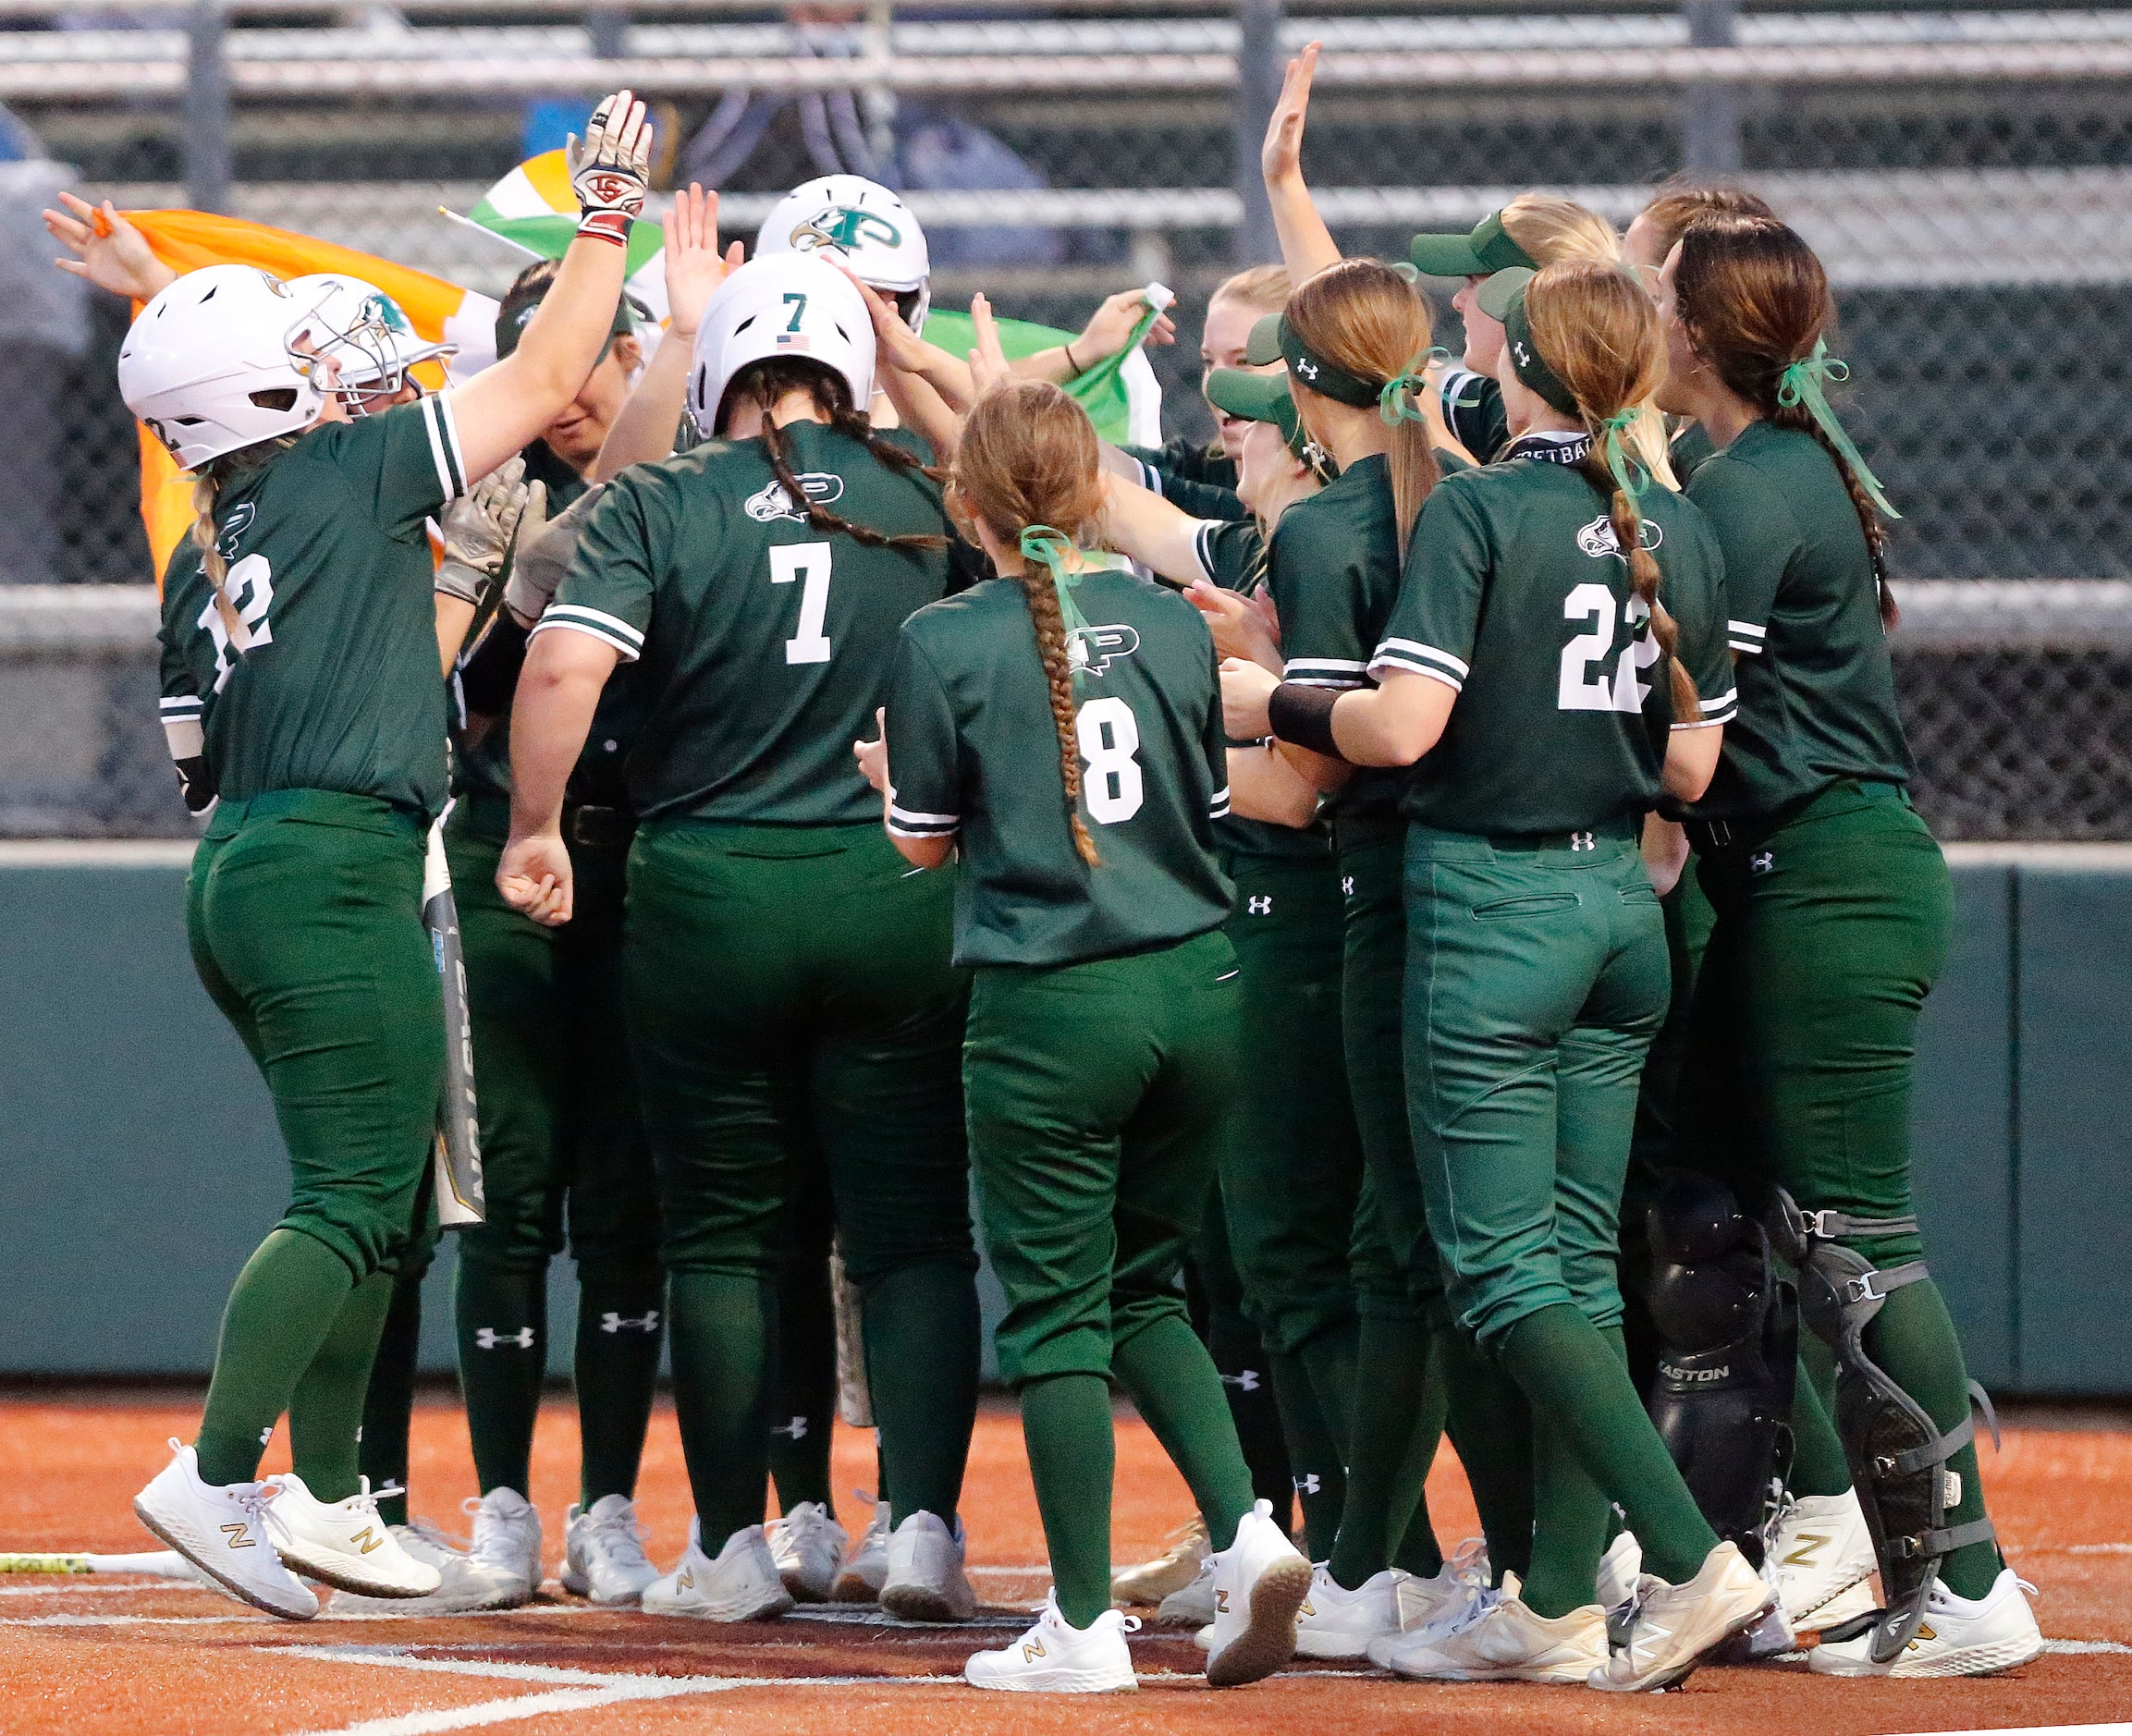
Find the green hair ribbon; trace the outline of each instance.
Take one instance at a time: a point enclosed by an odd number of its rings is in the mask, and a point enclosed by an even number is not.
[[[1781,374],[1776,397],[1778,404],[1786,409],[1804,406],[1849,468],[1877,508],[1891,520],[1901,518],[1832,410],[1823,392],[1823,381],[1844,382],[1850,376],[1847,364],[1841,360],[1828,357],[1825,338],[1817,340],[1811,354],[1789,364]]]
[[[1598,432],[1607,467],[1619,487],[1633,504],[1640,499],[1650,486],[1650,478],[1631,457],[1624,443],[1624,437],[1635,425],[1641,412],[1634,406],[1621,410],[1601,423]]]
[[[1066,563],[1074,547],[1071,539],[1054,527],[1038,524],[1025,527],[1020,536],[1020,550],[1024,558],[1039,562],[1050,571],[1068,640],[1089,630],[1089,623],[1080,611],[1072,594],[1076,579],[1069,575]]]
[[[1449,352],[1439,346],[1424,351],[1384,385],[1378,399],[1382,422],[1393,426],[1403,421],[1427,422],[1426,412],[1419,407],[1420,395],[1427,389],[1427,370],[1431,364],[1450,361]]]

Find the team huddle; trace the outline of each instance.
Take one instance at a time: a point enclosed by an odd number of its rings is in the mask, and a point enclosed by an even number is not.
[[[1017,1398],[1054,1585],[1027,1633],[964,1668],[980,1689],[1130,1691],[1132,1608],[1195,1631],[1215,1687],[1259,1681],[1295,1657],[1366,1660],[1405,1678],[1663,1688],[1705,1661],[1793,1653],[1839,1676],[1989,1674],[2043,1646],[1986,1512],[1962,1349],[1926,1263],[1909,1188],[1908,1088],[1918,1010],[1947,955],[1953,894],[1942,853],[1913,809],[1887,646],[1886,499],[1827,401],[1832,296],[1812,250],[1746,191],[1669,185],[1628,228],[1539,193],[1392,263],[1340,256],[1299,170],[1315,49],[1291,66],[1263,158],[1282,256],[1224,281],[1204,323],[1215,445],[1111,446],[1068,386],[1170,324],[1153,290],[1111,297],[1072,340],[1011,360],[981,296],[967,355],[929,341],[925,237],[894,192],[848,175],[795,189],[743,258],[698,188],[667,214],[663,333],[622,292],[652,151],[643,105],[618,93],[570,147],[578,238],[505,296],[493,367],[426,392],[410,370],[439,356],[374,285],[221,264],[175,275],[109,206],[45,214],[78,272],[143,300],[117,364],[125,401],[195,481],[195,527],[164,575],[162,715],[187,805],[206,821],[187,890],[192,958],[270,1087],[295,1179],[289,1206],[235,1282],[200,1431],[135,1499],[142,1523],[231,1595],[292,1620],[349,1608],[448,1614],[525,1603],[546,1571],[529,1467],[547,1353],[546,1268],[568,1246],[581,1279],[573,1364],[583,1453],[560,1583],[593,1602],[730,1623],[837,1600],[928,1623],[973,1617],[962,1498],[982,1363],[973,1201],[1006,1300],[997,1366]],[[453,1319],[478,1481],[468,1545],[409,1515],[408,1448],[421,1300],[442,1216],[460,1238]],[[1131,1397],[1197,1509],[1158,1561],[1110,1561],[1113,1389]],[[649,1560],[632,1503],[664,1351],[696,1516],[677,1565]],[[856,1537],[837,1520],[828,1448],[838,1411],[877,1430],[880,1498]],[[1448,1435],[1485,1534],[1446,1554],[1424,1487]],[[1435,349],[1423,277],[1462,279],[1463,356]],[[294,1471],[261,1479],[263,1450],[286,1414]]]

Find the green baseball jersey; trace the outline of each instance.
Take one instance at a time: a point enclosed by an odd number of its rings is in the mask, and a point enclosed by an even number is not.
[[[245,800],[271,790],[310,789],[376,797],[432,817],[447,796],[446,695],[438,659],[433,593],[435,567],[424,522],[466,488],[466,479],[448,397],[434,397],[374,416],[317,427],[268,464],[238,474],[222,489],[214,513],[239,632],[227,630],[196,548],[181,543],[166,568],[161,615],[161,716],[167,729],[199,724],[220,793]]]
[[[1635,817],[1657,805],[1669,727],[1714,727],[1730,722],[1736,703],[1725,635],[1724,569],[1714,534],[1693,505],[1655,485],[1644,495],[1643,540],[1661,567],[1661,599],[1679,625],[1677,651],[1703,703],[1699,724],[1673,724],[1671,688],[1647,606],[1633,592],[1605,498],[1561,457],[1562,446],[1517,441],[1499,462],[1445,478],[1425,506],[1409,551],[1397,604],[1371,662],[1371,673],[1413,672],[1444,682],[1459,694],[1442,737],[1410,782],[1404,809],[1411,819],[1446,830],[1484,835],[1572,834]]]
[[[1739,709],[1710,789],[1692,812],[1698,817],[1733,818],[1772,813],[1844,777],[1906,786],[1912,768],[1896,706],[1891,661],[1865,534],[1835,461],[1809,433],[1757,422],[1696,470],[1687,493],[1714,528],[1726,565],[1732,645],[1738,654]]]
[[[631,468],[611,483],[585,528],[574,560],[535,633],[562,628],[589,634],[637,661],[644,723],[629,764],[631,803],[640,817],[687,816],[764,825],[864,825],[878,808],[852,758],[852,741],[872,734],[890,648],[903,618],[950,589],[948,553],[871,548],[848,535],[819,532],[784,490],[762,440],[706,442],[685,455]],[[803,421],[783,429],[793,474],[810,496],[846,520],[891,534],[946,532],[939,486],[921,472],[892,468],[846,434]],[[915,439],[893,431],[885,436],[919,451]]]
[[[1131,446],[1121,448],[1139,463],[1139,480],[1143,485],[1195,517],[1243,521],[1252,517],[1236,492],[1238,470],[1218,443],[1206,446],[1194,446],[1178,436],[1159,448]]]
[[[1669,446],[1669,458],[1676,476],[1684,489],[1696,471],[1716,450],[1714,443],[1700,422],[1689,421],[1672,435]]]
[[[1225,589],[1256,598],[1267,590],[1268,546],[1256,520],[1203,520],[1195,534],[1194,547],[1203,577]],[[1217,823],[1215,836],[1219,847],[1244,854],[1324,858],[1330,852],[1330,828],[1321,820],[1305,828],[1296,828],[1231,814]],[[1252,742],[1230,740],[1230,748],[1256,747]]]
[[[1183,939],[1226,922],[1232,895],[1213,857],[1212,824],[1229,810],[1220,697],[1210,632],[1197,610],[1179,594],[1112,568],[1082,572],[1072,593],[1088,626],[1071,634],[1083,786],[1079,807],[1101,861],[1093,868],[1078,855],[1060,786],[1059,742],[1048,683],[1021,585],[997,579],[917,612],[901,629],[887,703],[891,832],[909,837],[959,837],[955,956],[957,964],[1052,966],[1127,953]]]
[[[1493,460],[1510,437],[1501,386],[1490,377],[1456,365],[1445,368],[1440,382],[1440,398],[1446,423],[1476,461],[1484,464]]]

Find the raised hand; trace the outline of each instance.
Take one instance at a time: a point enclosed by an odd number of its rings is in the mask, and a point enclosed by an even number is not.
[[[528,495],[523,457],[515,456],[445,509],[441,522],[444,538],[444,557],[435,574],[435,590],[471,603],[477,603],[501,568],[514,532],[526,507]]]
[[[583,141],[571,134],[566,143],[566,162],[581,210],[580,237],[592,236],[627,248],[631,222],[641,214],[648,187],[653,130],[644,104],[625,90],[605,99],[592,114]]]
[[[888,792],[888,776],[884,708],[876,708],[876,718],[878,736],[875,740],[856,740],[853,744],[853,752],[862,775],[873,789],[886,797]]]
[[[1074,363],[1084,371],[1124,348],[1147,307],[1146,292],[1138,288],[1114,293],[1101,304],[1069,347]],[[1176,325],[1166,312],[1158,316],[1145,341],[1152,345],[1165,345],[1176,342]]]
[[[58,269],[81,277],[113,293],[146,301],[175,279],[178,274],[156,258],[141,232],[120,215],[107,199],[98,208],[70,192],[57,194],[63,210],[45,209],[41,215],[49,233],[75,256],[54,261]]]
[[[735,239],[721,256],[717,234],[718,194],[693,184],[677,195],[662,220],[665,235],[664,269],[672,333],[692,340],[705,305],[726,275],[744,261],[744,245]]]
[[[969,361],[976,390],[980,396],[1009,380],[1012,375],[1002,348],[989,301],[980,293],[973,297],[971,309],[975,342]]]
[[[1268,185],[1302,177],[1300,153],[1313,76],[1320,45],[1312,42],[1286,67],[1281,92],[1272,113],[1262,147],[1261,161],[1263,177]]]

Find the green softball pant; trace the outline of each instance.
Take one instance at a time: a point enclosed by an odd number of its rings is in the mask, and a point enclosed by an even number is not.
[[[1783,825],[1718,848],[1698,839],[1698,879],[1716,918],[1699,973],[1683,1077],[1683,1114],[1690,1154],[1697,1166],[1743,1183],[1777,1182],[1803,1206],[1877,1219],[1911,1214],[1909,1110],[1917,1026],[1923,1001],[1947,960],[1953,919],[1952,881],[1937,842],[1897,787],[1844,780],[1832,786]],[[1918,1257],[1923,1244],[1914,1233],[1865,1244],[1882,1265]]]
[[[1350,1326],[1356,1310],[1349,1261],[1364,1163],[1348,1093],[1341,1012],[1343,922],[1339,881],[1331,860],[1238,853],[1222,863],[1236,886],[1233,913],[1226,928],[1237,957],[1243,1053],[1254,1061],[1242,1071],[1222,1148],[1219,1187],[1245,1310],[1270,1351],[1292,1355],[1323,1333]]]
[[[1190,1326],[1179,1274],[1190,1242],[1201,1227],[1238,1081],[1240,973],[1228,936],[1215,930],[1168,947],[1053,968],[982,967],[974,974],[963,1068],[972,1150],[988,1250],[1009,1303],[996,1338],[1001,1378],[1011,1388],[1061,1375],[1111,1375],[1113,1349],[1165,1319]]]
[[[1621,1303],[1616,1276],[1618,1216],[1644,1057],[1667,1009],[1671,975],[1660,904],[1632,836],[1581,833],[1543,848],[1500,848],[1486,837],[1414,826],[1407,840],[1406,1065],[1414,1141],[1452,1305],[1461,1324],[1487,1344],[1539,1310],[1568,1302],[1601,1329],[1619,1325]]]
[[[446,1044],[436,954],[421,920],[425,833],[421,818],[377,799],[318,790],[288,790],[219,803],[195,856],[188,885],[187,922],[190,947],[203,987],[246,1044],[270,1091],[294,1176],[290,1204],[276,1226],[314,1238],[346,1263],[356,1282],[395,1268],[414,1244],[444,1080]]]

